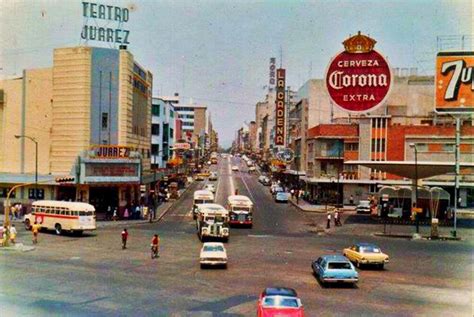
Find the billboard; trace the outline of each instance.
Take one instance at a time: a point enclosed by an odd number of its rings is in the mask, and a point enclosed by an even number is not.
[[[359,32],[358,34],[349,38],[343,42],[345,50],[332,58],[328,67],[325,80],[328,93],[333,103],[346,111],[354,113],[364,113],[375,109],[383,104],[388,96],[392,83],[392,75],[391,70],[387,61],[380,53],[374,50],[375,40],[367,36],[363,35]]]
[[[285,146],[285,80],[286,74],[285,69],[278,68],[276,74],[276,96],[275,130],[274,143],[278,146]]]
[[[436,64],[435,87],[435,110],[438,112],[474,112],[474,99],[473,95],[474,85],[474,52],[439,52],[437,55]]]

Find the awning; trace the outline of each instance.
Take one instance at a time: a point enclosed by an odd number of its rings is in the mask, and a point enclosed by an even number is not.
[[[349,164],[360,165],[381,171],[393,174],[414,180],[417,173],[418,179],[421,179],[455,172],[455,162],[444,162],[418,161],[415,165],[415,161],[348,161],[344,164]],[[474,162],[460,162],[460,169],[474,168]]]

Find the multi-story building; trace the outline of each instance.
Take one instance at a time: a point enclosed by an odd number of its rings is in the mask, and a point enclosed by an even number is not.
[[[176,139],[176,118],[174,106],[178,102],[176,98],[159,97],[153,98],[152,105],[152,115],[151,138],[151,165],[152,169],[165,168],[167,162],[172,156],[171,150]]]
[[[188,105],[179,103],[181,104],[175,106],[175,111],[177,112],[178,116],[182,123],[182,131],[184,135],[188,135],[193,143],[198,144],[199,137],[206,132],[206,124],[207,126],[206,113],[207,107],[204,105],[193,105],[195,104]]]
[[[38,145],[38,176],[40,192],[35,194],[32,185],[16,190],[14,201],[29,203],[34,197],[85,201],[95,205],[99,213],[106,210],[108,206],[117,207],[121,210],[140,198],[139,186],[150,171],[151,104],[152,74],[137,63],[131,53],[124,47],[113,49],[88,47],[55,48],[52,68],[23,71],[23,77],[0,81],[0,89],[4,96],[0,114],[0,187],[4,189],[20,183],[34,182],[35,164],[35,141]],[[54,176],[73,176],[76,180],[67,184],[56,184]]]

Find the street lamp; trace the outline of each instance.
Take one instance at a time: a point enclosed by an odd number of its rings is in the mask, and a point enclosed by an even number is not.
[[[25,135],[15,135],[15,138],[19,139],[22,138],[26,138],[34,142],[35,144],[35,188],[34,199],[37,199],[38,187],[38,143],[35,138]]]
[[[418,208],[417,204],[418,200],[418,174],[417,155],[417,148],[415,143],[410,143],[409,146],[414,149],[415,159],[415,202],[414,204],[416,208]],[[416,229],[416,233],[419,233],[419,221],[418,212],[416,212],[415,215],[415,221]]]

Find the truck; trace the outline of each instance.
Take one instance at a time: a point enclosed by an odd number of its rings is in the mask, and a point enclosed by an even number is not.
[[[229,221],[229,212],[222,206],[218,204],[213,203],[209,204],[201,204],[197,205],[197,212],[196,227],[198,236],[201,241],[211,238],[221,240],[224,242],[228,242],[230,234]]]
[[[213,164],[217,164],[218,162],[218,153],[216,152],[212,152],[211,155],[210,160],[212,165]]]

